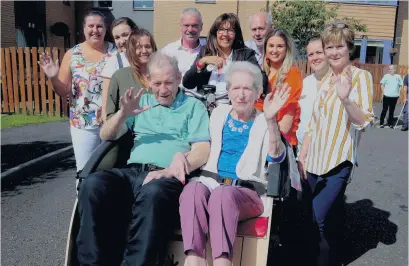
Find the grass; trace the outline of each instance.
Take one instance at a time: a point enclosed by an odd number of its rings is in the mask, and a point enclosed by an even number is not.
[[[17,114],[13,114],[11,115],[5,115],[1,117],[1,129],[12,127],[25,126],[23,125],[33,124],[37,124],[50,122],[59,121],[66,121],[69,119],[65,117],[50,116],[42,115],[29,115]]]

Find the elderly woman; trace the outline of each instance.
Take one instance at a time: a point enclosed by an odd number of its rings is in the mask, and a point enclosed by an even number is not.
[[[187,256],[185,265],[206,265],[205,255],[206,233],[210,233],[213,261],[214,266],[231,265],[232,261],[232,247],[234,246],[238,222],[243,220],[261,215],[263,211],[263,206],[260,196],[267,183],[265,168],[266,162],[277,163],[283,161],[286,156],[286,149],[281,137],[275,117],[277,113],[286,101],[289,95],[289,91],[285,89],[277,89],[274,95],[268,94],[265,99],[264,106],[264,114],[257,111],[252,105],[262,92],[262,75],[258,66],[248,62],[233,62],[226,71],[226,78],[228,95],[232,105],[220,105],[213,112],[210,119],[210,132],[212,141],[210,157],[202,172],[202,176],[191,179],[182,192],[180,199],[180,206],[181,226],[185,252]]]
[[[308,182],[313,193],[313,216],[318,227],[320,236],[318,245],[320,252],[317,259],[319,265],[338,265],[337,259],[334,255],[334,244],[340,227],[333,224],[334,221],[342,221],[342,212],[340,208],[345,190],[354,166],[357,162],[357,153],[358,143],[362,130],[373,122],[373,108],[372,104],[373,86],[371,74],[367,71],[351,66],[350,57],[354,47],[354,33],[345,23],[335,22],[326,26],[321,36],[324,48],[324,52],[327,57],[331,67],[330,71],[322,80],[313,108],[312,116],[304,137],[299,159],[301,166],[305,169],[303,175]]]

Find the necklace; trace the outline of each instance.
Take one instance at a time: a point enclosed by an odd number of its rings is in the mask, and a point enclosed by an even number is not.
[[[242,132],[246,130],[249,129],[249,126],[245,123],[241,126],[240,127],[236,127],[232,118],[231,117],[228,121],[228,125],[232,132],[236,132],[236,131],[240,133],[244,133]]]
[[[242,133],[250,128],[248,125],[252,120],[245,122],[237,121],[244,124],[243,125],[237,128],[234,122],[232,114],[230,114],[230,117],[228,121],[227,120],[228,125],[232,132],[236,132]],[[253,115],[255,110],[253,110],[252,113],[251,118]]]

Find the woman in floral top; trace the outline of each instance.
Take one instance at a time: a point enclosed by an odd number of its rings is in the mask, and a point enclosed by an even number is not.
[[[70,109],[70,116],[71,134],[76,161],[77,171],[82,170],[92,153],[101,141],[99,136],[102,96],[102,80],[100,74],[105,65],[107,59],[116,53],[116,49],[112,43],[105,42],[104,39],[106,32],[105,18],[103,14],[97,11],[91,11],[85,15],[83,24],[84,30],[85,41],[75,46],[65,54],[60,67],[58,65],[58,60],[54,63],[49,55],[44,54],[40,56],[40,64],[48,78],[51,80],[54,89],[57,94],[61,96],[68,96],[72,98]]]

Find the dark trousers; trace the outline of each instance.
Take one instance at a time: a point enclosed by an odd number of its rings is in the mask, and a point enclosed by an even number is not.
[[[394,112],[398,99],[398,97],[393,97],[383,96],[383,107],[380,118],[380,125],[383,125],[386,114],[389,108],[388,125],[389,126],[393,125]]]
[[[148,172],[140,172],[133,168],[106,170],[92,174],[82,181],[79,191],[78,202],[80,217],[80,228],[77,240],[78,252],[78,258],[80,265],[107,266],[126,265],[141,266],[162,265],[166,246],[170,236],[178,222],[179,218],[178,210],[180,194],[183,188],[182,184],[175,178],[166,178],[154,180],[145,185],[141,186]]]
[[[348,180],[353,166],[351,162],[345,161],[324,175],[320,176],[307,172],[307,178],[312,194],[312,201],[313,221],[317,226],[319,236],[316,238],[312,238],[318,241],[318,245],[314,245],[318,248],[317,264],[321,266],[326,265],[339,265],[339,258],[336,252],[338,241],[342,236],[343,220],[344,216],[343,207],[343,198]]]
[[[403,115],[403,119],[401,120],[403,120],[402,129],[407,129],[408,127],[408,101],[406,101],[404,107]]]

